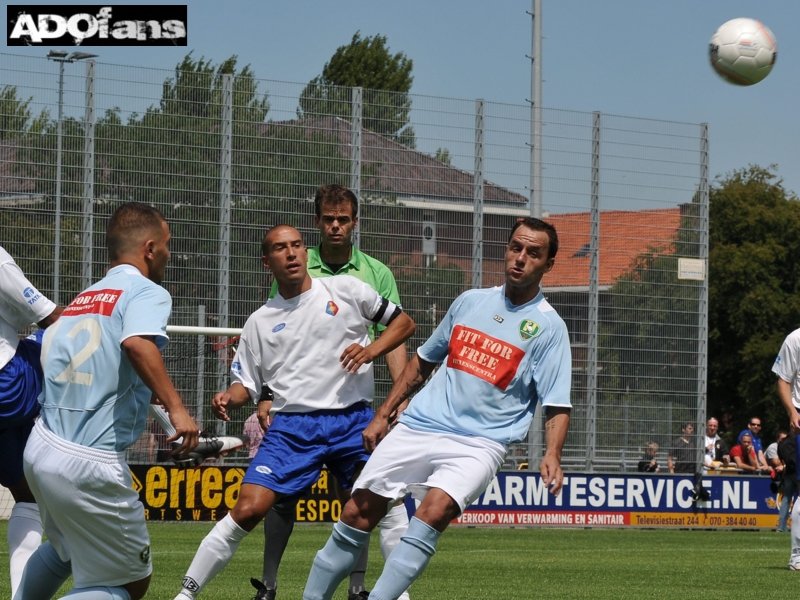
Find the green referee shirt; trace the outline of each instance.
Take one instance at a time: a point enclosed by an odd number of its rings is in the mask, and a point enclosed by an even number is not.
[[[344,274],[355,277],[368,284],[383,297],[398,305],[401,305],[398,289],[393,275],[386,265],[362,252],[353,246],[350,259],[346,264],[335,273],[320,259],[320,245],[308,249],[308,261],[307,268],[309,275],[313,278],[329,277]],[[377,324],[370,328],[370,337],[374,340],[377,334],[384,330],[385,326]],[[278,293],[277,282],[273,280],[269,298],[273,297]]]

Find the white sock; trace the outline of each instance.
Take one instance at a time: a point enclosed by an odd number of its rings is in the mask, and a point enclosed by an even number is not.
[[[391,509],[383,519],[379,522],[380,532],[380,549],[384,559],[387,559],[391,553],[400,541],[400,539],[407,529],[409,524],[409,519],[405,505],[402,503]]]
[[[167,413],[162,406],[155,404],[150,404],[150,414],[160,425],[167,435],[169,438],[177,432],[170,421]]]
[[[228,564],[243,538],[249,533],[236,524],[228,513],[203,540],[182,582],[181,594],[191,597],[200,592],[211,579],[215,576]]]
[[[25,566],[29,558],[41,544],[43,531],[38,507],[36,503],[18,502],[13,506],[8,523],[7,536],[9,549],[10,565],[11,597],[13,598],[20,583]]]

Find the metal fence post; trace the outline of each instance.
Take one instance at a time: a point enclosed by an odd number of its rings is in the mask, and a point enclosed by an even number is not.
[[[542,214],[542,154],[541,150],[542,106],[542,0],[532,0],[532,35],[531,62],[531,132],[530,197],[530,213],[532,217],[541,218]]]
[[[60,280],[61,246],[61,213],[62,171],[63,102],[64,68],[64,61],[59,61],[58,108],[57,136],[56,177],[54,227],[55,227],[54,238],[54,255],[53,288],[54,288],[52,300],[59,305]]]
[[[197,360],[196,389],[196,399],[195,403],[196,409],[195,421],[200,429],[203,430],[203,420],[204,394],[205,362],[205,350],[206,336],[197,335]],[[198,305],[197,327],[206,327],[206,305]]]
[[[600,233],[600,162],[601,112],[593,112],[592,147],[590,229],[590,254],[587,341],[586,374],[587,404],[586,421],[587,433],[586,470],[593,473],[596,439],[597,376],[599,299],[599,255]]]
[[[83,195],[82,252],[82,268],[81,289],[86,289],[92,284],[93,274],[93,212],[95,165],[95,62],[91,60],[86,62],[86,104],[84,142],[84,172]]]
[[[472,254],[472,288],[480,288],[482,284],[483,258],[483,214],[484,192],[484,109],[485,101],[479,98],[476,102],[475,129],[474,170],[473,197],[473,231]]]
[[[698,442],[697,446],[699,460],[697,464],[702,466],[704,453],[703,444],[707,411],[707,373],[708,331],[708,281],[709,229],[709,185],[708,181],[709,167],[709,147],[708,124],[703,122],[700,126],[700,170],[699,193],[699,231],[698,258],[704,262],[704,276],[698,287],[698,321],[697,382],[698,424],[700,428],[697,436]]]
[[[230,251],[231,205],[232,149],[232,124],[233,118],[232,95],[232,78],[231,74],[224,74],[222,80],[222,112],[221,135],[220,179],[219,277],[218,308],[219,327],[229,328]],[[217,389],[222,390],[227,388],[227,356],[228,348],[226,344],[221,344],[218,354],[218,378]],[[217,421],[217,433],[225,434],[225,422]]]
[[[351,152],[351,161],[350,188],[361,204],[361,180],[362,158],[362,123],[363,101],[363,87],[352,87]],[[352,243],[356,248],[360,248],[360,230],[363,230],[365,219],[364,211],[362,206],[359,219],[359,227],[354,229],[352,237]]]

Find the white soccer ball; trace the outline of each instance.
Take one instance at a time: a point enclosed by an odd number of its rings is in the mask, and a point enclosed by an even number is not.
[[[737,18],[724,23],[711,38],[709,50],[711,65],[718,74],[729,83],[746,86],[760,82],[769,74],[776,60],[777,48],[773,33],[759,21],[748,18]]]

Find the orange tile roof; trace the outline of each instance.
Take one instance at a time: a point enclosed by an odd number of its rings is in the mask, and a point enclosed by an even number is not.
[[[630,270],[637,256],[652,251],[670,254],[674,252],[673,242],[680,225],[681,215],[680,206],[675,208],[635,211],[600,211],[600,222],[599,285],[610,286],[623,274]],[[585,287],[589,285],[590,256],[588,251],[590,240],[590,213],[566,213],[552,215],[544,219],[555,226],[559,237],[559,250],[553,270],[543,278],[544,288]]]

